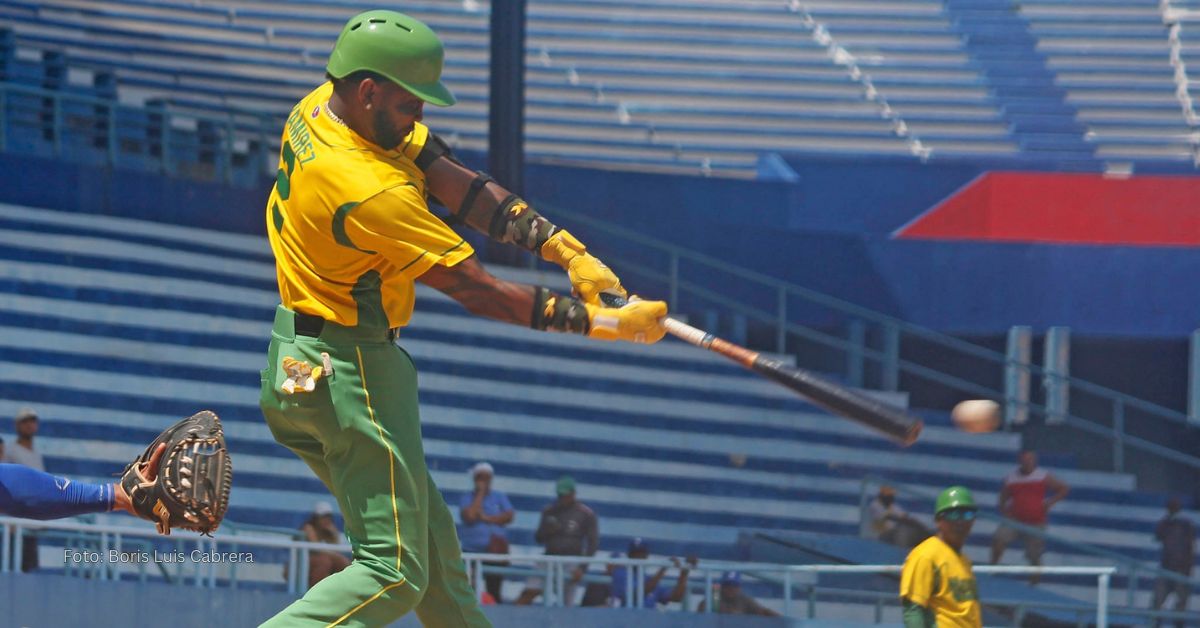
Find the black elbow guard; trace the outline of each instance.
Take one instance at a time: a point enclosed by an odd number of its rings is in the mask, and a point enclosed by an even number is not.
[[[430,132],[424,145],[414,161],[415,163],[422,172],[426,172],[431,164],[439,157],[445,157],[456,164],[463,165],[460,161],[455,158],[449,145],[438,135]]]

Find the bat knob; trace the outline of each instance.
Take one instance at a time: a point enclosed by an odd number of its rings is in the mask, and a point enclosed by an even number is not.
[[[901,441],[902,446],[907,447],[915,443],[919,437],[923,428],[923,421],[917,419],[907,431]]]

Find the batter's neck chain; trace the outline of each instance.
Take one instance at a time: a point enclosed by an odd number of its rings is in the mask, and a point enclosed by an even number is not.
[[[335,122],[340,125],[348,128],[348,126],[343,119],[333,112],[327,100],[323,107],[328,116]]]

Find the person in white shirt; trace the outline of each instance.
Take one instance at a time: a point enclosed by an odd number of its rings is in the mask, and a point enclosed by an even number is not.
[[[20,409],[15,417],[16,442],[5,448],[4,462],[18,464],[41,471],[45,471],[44,461],[41,454],[34,449],[34,439],[39,427],[39,418],[37,414],[32,408],[25,407]]]
[[[40,471],[45,472],[45,467],[42,455],[34,449],[34,439],[39,427],[39,418],[35,410],[29,407],[21,407],[14,418],[16,435],[16,442],[6,445],[2,461],[27,467]],[[39,566],[37,537],[33,534],[24,534],[22,540],[22,572],[35,571]]]

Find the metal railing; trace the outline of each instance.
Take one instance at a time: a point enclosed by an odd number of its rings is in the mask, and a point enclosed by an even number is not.
[[[184,176],[232,183],[238,171],[253,182],[267,176],[276,166],[269,160],[278,154],[270,148],[278,142],[281,124],[274,116],[230,108],[208,111],[177,107],[167,100],[149,100],[145,106],[124,105],[115,100],[90,95],[0,81],[0,151],[15,151],[59,157],[111,167],[142,167],[173,176]]]
[[[220,579],[237,589],[239,579],[239,565],[252,561],[253,550],[269,549],[286,551],[288,569],[283,588],[289,593],[302,593],[308,586],[308,552],[313,551],[349,551],[349,547],[303,541],[291,538],[244,535],[229,535],[185,537],[181,535],[162,537],[153,528],[91,523],[70,520],[36,521],[0,515],[0,573],[19,572],[25,534],[32,533],[39,537],[60,538],[77,544],[64,546],[64,572],[68,575],[82,574],[97,580],[121,580],[124,574],[133,571],[139,581],[146,581],[148,568],[157,569],[164,580],[179,586],[215,587]]]
[[[1126,606],[1133,607],[1142,575],[1186,584],[1193,589],[1200,588],[1200,578],[1193,578],[1152,565],[1115,551],[1080,542],[1047,532],[1043,529],[1025,524],[1002,516],[985,508],[978,510],[978,517],[1018,531],[1022,534],[1034,536],[1081,554],[1087,555],[1117,565],[1113,568],[1126,574]],[[861,480],[859,500],[860,516],[865,521],[869,516],[867,508],[878,487],[885,485],[895,488],[899,494],[921,499],[923,503],[933,503],[938,492],[902,483],[890,481],[878,476],[868,475]]]
[[[882,603],[887,600],[898,606],[897,594],[890,592],[851,590],[818,586],[813,582],[804,582],[822,574],[900,574],[900,565],[792,565],[723,561],[704,561],[688,569],[701,573],[703,612],[712,613],[715,606],[714,593],[719,579],[713,576],[732,570],[779,588],[782,594],[781,607],[783,616],[816,618],[821,594],[843,596],[862,595],[876,605],[876,623],[882,623]],[[647,581],[648,570],[677,567],[675,563],[666,560],[561,556],[492,554],[463,554],[470,573],[474,574],[476,591],[482,597],[484,572],[533,573],[542,575],[551,594],[543,596],[545,606],[564,606],[569,602],[563,598],[567,569],[581,564],[624,567],[632,573],[625,580],[626,589],[622,597],[625,608],[642,608],[645,591],[634,583]],[[1097,603],[1048,603],[1026,600],[981,600],[984,605],[1014,610],[1014,617],[1023,617],[1028,611],[1043,608],[1084,613],[1095,618],[1096,626],[1106,626],[1110,607],[1109,597],[1110,577],[1116,570],[1111,567],[1054,567],[982,566],[973,568],[978,573],[1017,575],[1030,574],[1088,575],[1097,577]],[[536,566],[533,572],[489,567],[486,562],[519,562]],[[797,609],[801,599],[805,602],[803,612]],[[684,609],[690,608],[685,598]]]
[[[623,276],[637,279],[625,281],[646,293],[662,295],[678,310],[695,312],[712,310],[770,327],[774,352],[804,355],[804,348],[831,352],[851,386],[865,386],[869,368],[876,370],[875,388],[897,391],[902,375],[934,383],[964,394],[964,398],[986,398],[1002,401],[1006,398],[1003,388],[1005,368],[1016,365],[1038,378],[1054,377],[1071,388],[1072,406],[1105,404],[1108,416],[1086,418],[1069,412],[1064,418],[1067,425],[1112,441],[1114,471],[1124,472],[1125,448],[1135,448],[1200,471],[1200,458],[1126,432],[1131,413],[1172,425],[1192,427],[1185,414],[1076,377],[1048,373],[1040,366],[1011,360],[1005,354],[812,290],[617,226],[583,214],[541,204],[550,216],[563,216],[563,222],[640,247],[642,252],[623,251],[622,259],[606,259]],[[984,382],[965,378],[962,369],[949,370],[940,359],[925,364],[902,355],[902,346],[908,343],[930,346],[991,373]],[[1048,411],[1042,403],[1026,402],[1021,406],[1044,418]]]
[[[74,521],[34,521],[0,515],[0,573],[19,571],[23,535],[35,529],[39,535],[68,533],[63,538],[78,545],[64,547],[64,563],[84,564],[85,568],[66,572],[101,580],[118,580],[131,564],[138,570],[138,580],[146,580],[146,566],[165,562],[168,580],[177,586],[216,588],[219,582],[236,589],[239,563],[252,562],[255,550],[284,551],[287,576],[284,589],[290,594],[302,594],[307,588],[310,551],[350,552],[351,547],[262,536],[219,534],[213,537],[161,537],[149,526],[104,525]],[[699,574],[704,612],[711,613],[716,607],[714,592],[722,572],[736,570],[747,576],[747,584],[759,582],[782,596],[776,600],[784,615],[816,617],[820,596],[841,595],[841,590],[816,586],[816,574],[893,574],[901,571],[898,565],[792,565],[723,561],[702,561],[689,569]],[[626,607],[641,608],[645,599],[642,584],[649,569],[672,568],[675,564],[666,560],[567,556],[466,553],[462,555],[480,596],[484,593],[483,577],[488,572],[544,576],[543,600],[546,606],[568,605],[563,593],[567,588],[569,567],[580,565],[620,565],[629,570],[624,598]],[[1089,575],[1097,577],[1097,602],[1057,605],[1093,617],[1098,627],[1106,626],[1109,609],[1109,579],[1115,570],[1111,567],[977,567],[979,573],[1023,574],[1028,573]],[[1026,611],[1051,606],[1025,600],[983,600],[986,605]],[[532,566],[527,569],[487,565],[495,561]],[[877,592],[877,606],[894,593]],[[609,581],[595,573],[588,580]],[[159,546],[164,543],[176,549],[166,550]],[[685,598],[684,609],[692,608]]]

